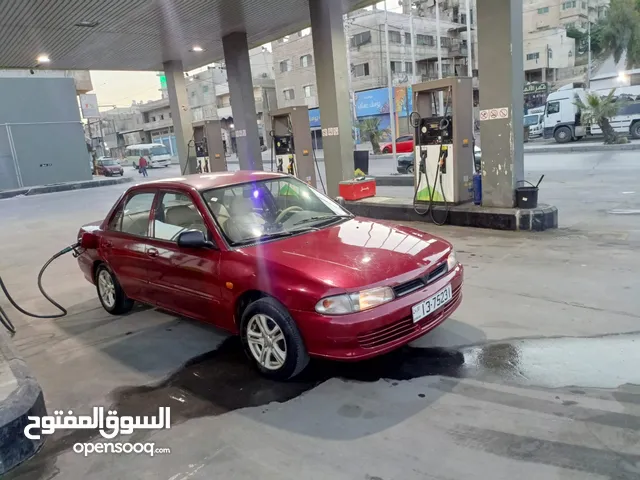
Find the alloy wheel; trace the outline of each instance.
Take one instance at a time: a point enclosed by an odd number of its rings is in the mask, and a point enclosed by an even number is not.
[[[108,271],[104,269],[100,271],[98,278],[98,287],[100,296],[105,305],[109,308],[113,308],[115,306],[116,298],[115,284],[111,275]]]
[[[287,347],[285,338],[281,329],[275,321],[269,316],[262,314],[255,314],[249,321],[246,328],[246,339],[251,353],[256,361],[263,367],[269,370],[277,370],[283,366],[286,360],[287,354]]]

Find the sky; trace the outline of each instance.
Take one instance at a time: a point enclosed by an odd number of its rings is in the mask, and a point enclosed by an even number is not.
[[[97,94],[98,102],[101,110],[107,110],[114,106],[123,107],[130,106],[134,100],[137,102],[142,101],[155,100],[161,98],[159,80],[155,72],[107,71],[91,71],[92,83],[94,88],[93,93]],[[402,11],[402,8],[398,6],[397,0],[389,0],[387,4],[389,11]],[[384,9],[384,2],[379,2],[376,6],[380,9]]]

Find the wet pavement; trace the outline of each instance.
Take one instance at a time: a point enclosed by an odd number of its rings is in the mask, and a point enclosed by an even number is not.
[[[116,410],[119,415],[153,416],[159,407],[171,403],[172,427],[195,419],[216,417],[236,410],[258,408],[264,413],[276,403],[284,404],[310,392],[333,379],[339,379],[346,384],[383,382],[392,387],[402,388],[403,382],[429,377],[438,377],[440,382],[417,394],[419,399],[453,393],[461,387],[453,379],[472,379],[481,383],[465,384],[466,392],[480,400],[496,401],[494,392],[486,386],[503,385],[557,391],[556,402],[538,401],[504,391],[498,403],[514,407],[530,404],[546,413],[576,420],[586,420],[597,425],[625,429],[640,432],[640,417],[623,412],[605,412],[581,406],[583,396],[597,389],[605,391],[627,387],[627,391],[618,391],[612,395],[619,402],[634,406],[635,413],[640,413],[640,333],[578,338],[565,337],[516,339],[457,348],[420,348],[409,346],[375,359],[356,363],[342,363],[315,359],[301,376],[289,382],[276,382],[263,378],[249,364],[237,338],[229,337],[214,350],[190,359],[184,366],[164,380],[154,385],[120,387],[111,393],[109,410]],[[36,458],[15,470],[6,478],[17,479],[55,478],[57,469],[53,468],[59,455],[69,452],[75,443],[95,441],[101,437],[97,431],[77,431],[69,434],[53,434]],[[464,433],[456,432],[454,437],[467,443],[476,442],[478,448],[491,452],[500,448],[507,448],[528,460],[537,448],[517,444],[523,440],[515,437],[501,447],[483,431],[470,429]],[[355,403],[346,403],[335,412],[338,417],[372,419],[377,415]],[[638,455],[620,456],[635,477],[622,472],[612,478],[640,478],[640,450]],[[149,442],[153,431],[134,432],[128,442]],[[564,448],[559,443],[553,451]],[[594,464],[594,472],[602,468]]]

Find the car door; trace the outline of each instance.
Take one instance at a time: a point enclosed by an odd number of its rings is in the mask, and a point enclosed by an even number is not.
[[[411,136],[403,136],[398,139],[397,148],[397,152],[402,153],[407,153],[412,152],[413,148],[413,137]]]
[[[220,250],[208,248],[182,248],[177,245],[177,237],[181,232],[196,229],[202,231],[208,238],[213,239],[205,218],[206,214],[200,211],[189,192],[178,190],[160,190],[152,213],[151,236],[147,253],[152,260],[149,272],[149,282],[157,301],[157,305],[168,310],[193,318],[216,323],[216,313],[220,311],[221,286],[219,276]]]
[[[146,189],[132,192],[124,198],[112,214],[101,240],[100,248],[104,259],[112,270],[126,294],[131,298],[147,303],[153,303],[148,287],[148,270],[151,260],[147,252],[150,228],[150,219],[156,193],[154,189]]]

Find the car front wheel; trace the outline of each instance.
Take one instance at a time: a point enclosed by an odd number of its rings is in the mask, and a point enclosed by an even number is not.
[[[407,166],[406,170],[407,174],[413,174],[414,172],[414,166],[412,165],[408,165],[410,166]]]
[[[243,313],[241,324],[241,337],[245,351],[256,367],[264,376],[278,380],[288,380],[302,372],[309,362],[309,357],[298,329],[293,319],[283,305],[273,298],[265,297],[250,304]]]
[[[103,307],[108,313],[115,315],[123,314],[128,312],[132,309],[134,302],[126,296],[115,276],[106,265],[102,264],[96,269],[95,280],[98,296]]]

